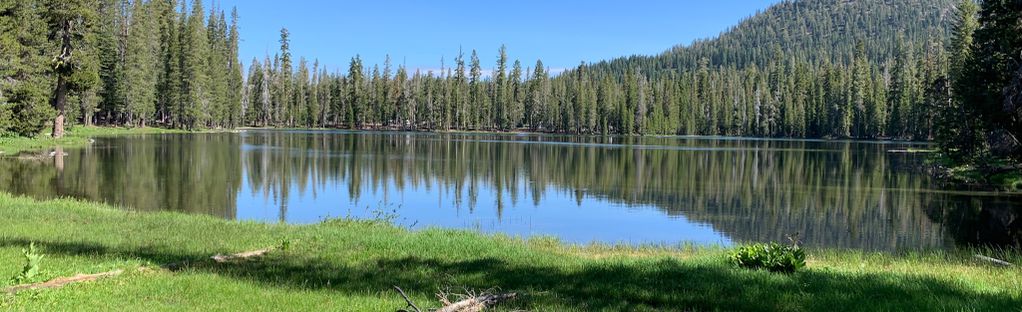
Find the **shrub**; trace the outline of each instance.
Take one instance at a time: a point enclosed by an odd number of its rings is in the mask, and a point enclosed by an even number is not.
[[[36,249],[34,243],[31,243],[28,249],[23,249],[22,253],[25,259],[26,263],[21,273],[14,277],[15,282],[20,283],[30,282],[38,276],[40,275],[41,271],[40,267],[41,261],[44,255],[39,253]]]
[[[805,267],[805,252],[798,245],[787,246],[776,243],[771,243],[767,244],[754,244],[740,247],[728,253],[727,257],[730,262],[740,267],[754,269],[764,269],[774,272],[790,273]]]

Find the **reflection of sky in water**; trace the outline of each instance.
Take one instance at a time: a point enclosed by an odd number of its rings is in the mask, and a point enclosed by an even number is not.
[[[518,200],[514,202],[506,191],[502,194],[502,212],[498,215],[497,192],[485,183],[477,181],[478,193],[476,208],[470,209],[467,199],[469,191],[467,185],[463,186],[461,203],[455,199],[453,187],[438,186],[435,181],[427,185],[408,185],[402,190],[388,180],[386,188],[374,187],[373,183],[363,183],[360,199],[350,198],[347,179],[318,184],[310,178],[309,187],[302,192],[295,183],[291,183],[287,205],[287,223],[314,223],[329,217],[373,218],[378,211],[394,215],[396,224],[417,228],[438,227],[469,229],[520,237],[537,236],[552,236],[571,243],[654,243],[673,244],[687,242],[706,245],[731,245],[731,240],[708,225],[692,222],[683,216],[665,216],[663,212],[652,206],[639,206],[614,203],[592,196],[585,196],[579,205],[573,193],[549,187],[544,191],[539,206],[535,205],[529,190],[524,183],[519,188]],[[238,199],[238,220],[246,220],[275,222],[280,220],[280,199],[261,191],[253,192],[248,177],[242,177],[243,184]]]

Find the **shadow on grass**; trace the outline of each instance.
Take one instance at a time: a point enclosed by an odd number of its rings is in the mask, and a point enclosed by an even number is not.
[[[154,263],[189,262],[182,270],[203,272],[285,288],[330,290],[353,294],[389,292],[391,285],[398,285],[417,298],[430,298],[440,287],[457,286],[454,290],[499,288],[505,291],[519,291],[526,294],[525,299],[512,304],[514,308],[545,310],[570,308],[584,310],[808,310],[816,311],[879,310],[903,311],[928,310],[1018,311],[1022,304],[1018,296],[979,293],[948,282],[927,277],[887,274],[852,274],[810,270],[791,275],[733,269],[723,264],[695,263],[669,259],[652,259],[626,263],[581,261],[564,264],[531,264],[494,258],[464,260],[415,257],[369,258],[357,263],[330,262],[325,254],[320,258],[282,252],[256,260],[230,264],[217,264],[207,260],[210,255],[189,254],[162,250],[158,247],[129,249],[86,243],[70,243],[34,241],[45,253],[115,259],[140,259]],[[27,239],[0,239],[2,247],[25,247],[30,243]]]

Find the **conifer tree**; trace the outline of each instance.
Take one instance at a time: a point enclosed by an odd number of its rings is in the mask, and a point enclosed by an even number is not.
[[[101,99],[99,107],[106,122],[113,122],[116,113],[121,111],[124,103],[123,95],[124,61],[123,57],[125,53],[124,41],[125,15],[123,2],[119,0],[101,0],[99,7],[99,20],[97,24],[97,43],[99,47],[99,74],[102,86],[99,93]]]
[[[467,77],[463,51],[459,47],[459,53],[455,60],[455,66],[452,79],[451,103],[453,108],[453,122],[455,127],[461,129],[467,128],[468,122],[469,94]]]
[[[499,50],[496,71],[492,74],[493,78],[494,88],[492,94],[492,100],[493,106],[492,115],[494,118],[491,123],[500,129],[509,129],[509,114],[508,109],[510,105],[510,99],[511,91],[507,76],[507,55],[506,46],[502,45]]]
[[[157,120],[162,123],[168,123],[174,112],[174,108],[180,106],[181,54],[181,49],[178,20],[177,0],[154,0],[157,6],[158,21],[160,29],[160,74],[157,89]]]
[[[209,48],[209,40],[204,23],[204,13],[201,0],[193,0],[191,13],[187,18],[182,37],[183,54],[182,59],[182,92],[184,96],[182,103],[183,109],[179,118],[182,126],[193,129],[204,126],[208,119],[210,106],[210,86],[208,72]]]
[[[159,63],[158,54],[160,48],[158,26],[153,5],[148,5],[141,1],[134,1],[131,11],[127,45],[125,51],[124,73],[125,107],[125,123],[131,126],[145,126],[147,120],[155,114],[156,104]]]
[[[4,14],[0,14],[0,59],[4,60],[6,66],[0,66],[0,135],[11,133],[24,136],[34,136],[42,130],[45,120],[52,116],[52,110],[47,103],[49,91],[47,87],[49,83],[47,39],[48,29],[42,14],[43,3],[39,0],[0,0],[0,8],[4,9]]]
[[[73,83],[69,82],[71,78],[80,68],[78,59],[72,57],[82,46],[96,19],[96,2],[89,0],[48,0],[45,14],[50,26],[50,37],[56,41],[53,50],[54,57],[51,64],[56,80],[55,89],[53,93],[52,106],[56,111],[56,115],[53,120],[53,130],[51,135],[56,138],[64,137],[64,127],[67,105],[67,98],[69,93],[77,91]]]
[[[366,100],[365,98],[363,70],[362,62],[360,56],[356,56],[350,61],[349,71],[347,77],[348,81],[347,96],[348,109],[346,113],[347,126],[352,129],[361,129],[364,121],[364,107]]]
[[[470,67],[469,86],[471,90],[470,110],[471,129],[479,129],[485,127],[485,121],[490,116],[487,112],[489,111],[489,97],[486,91],[487,88],[482,79],[482,71],[477,52],[474,49],[471,54],[470,63]]]
[[[293,125],[293,114],[294,109],[293,105],[292,68],[292,56],[290,50],[290,31],[286,28],[281,28],[279,44],[280,42],[279,66],[275,66],[274,72],[276,91],[277,94],[274,101],[276,121],[276,125],[280,126],[284,125],[289,126]]]
[[[538,130],[543,128],[543,117],[545,113],[544,107],[549,99],[549,78],[541,60],[537,60],[532,76],[529,81],[529,95],[525,100],[524,109],[525,119],[525,123],[534,131]]]
[[[229,118],[227,126],[232,128],[242,124],[243,116],[242,104],[243,80],[242,66],[239,55],[239,46],[240,36],[238,28],[239,15],[236,6],[231,13],[231,20],[228,32],[227,41],[227,68],[228,72],[227,81],[227,94],[226,98]]]

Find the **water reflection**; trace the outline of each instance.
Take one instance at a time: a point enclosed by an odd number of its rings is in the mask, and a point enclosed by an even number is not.
[[[464,134],[364,133],[304,131],[251,131],[240,134],[191,134],[102,139],[89,148],[66,151],[61,170],[50,157],[39,160],[0,159],[0,190],[39,197],[73,196],[145,211],[166,210],[209,214],[223,218],[308,223],[330,216],[374,217],[394,215],[404,225],[469,228],[515,235],[550,235],[574,242],[672,243],[686,241],[707,244],[728,244],[734,241],[783,240],[787,234],[799,233],[806,245],[877,250],[947,248],[962,244],[1018,245],[1020,240],[1020,198],[976,193],[948,193],[933,186],[929,177],[913,170],[925,156],[887,151],[909,147],[902,143],[880,143],[692,138],[647,138]]]

